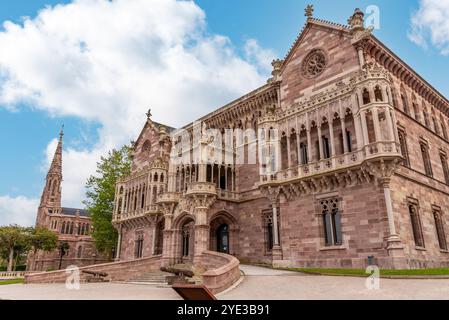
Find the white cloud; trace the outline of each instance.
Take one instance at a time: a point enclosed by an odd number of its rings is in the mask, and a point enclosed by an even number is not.
[[[414,13],[411,19],[411,30],[408,35],[409,39],[418,45],[426,49],[428,48],[429,42],[439,50],[442,55],[449,55],[449,0],[420,0],[420,7],[418,11]]]
[[[30,199],[22,196],[16,197],[4,196],[0,196],[0,225],[17,224],[24,226],[33,226],[35,222],[37,210],[39,203],[39,199]]]
[[[64,149],[63,160],[64,175],[63,192],[63,205],[79,206],[84,194],[84,184],[88,175],[94,172],[96,161],[109,150],[135,139],[144,124],[146,111],[151,106],[154,120],[173,126],[181,126],[263,84],[268,77],[269,64],[274,56],[272,51],[260,47],[255,40],[248,40],[245,50],[245,57],[239,56],[230,39],[224,36],[208,33],[205,13],[192,1],[158,0],[78,0],[66,5],[59,5],[41,10],[36,18],[26,20],[20,25],[9,22],[4,23],[5,30],[0,33],[0,103],[13,111],[22,102],[55,116],[71,116],[100,123],[99,140],[91,149]],[[55,141],[47,149],[47,165],[54,154],[49,152]]]

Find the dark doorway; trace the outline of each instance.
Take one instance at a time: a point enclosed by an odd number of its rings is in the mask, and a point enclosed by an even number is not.
[[[229,254],[229,226],[226,224],[222,224],[217,230],[217,251],[222,253],[226,253]]]

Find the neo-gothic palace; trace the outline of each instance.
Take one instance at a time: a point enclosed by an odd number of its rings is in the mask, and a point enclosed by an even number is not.
[[[364,26],[364,14],[357,9],[348,21],[348,26],[313,18],[310,6],[305,27],[284,59],[273,61],[273,76],[267,84],[225,106],[178,130],[152,122],[151,113],[133,148],[132,174],[117,183],[113,223],[119,232],[118,260],[123,261],[159,256],[163,265],[206,263],[204,253],[209,254],[210,259],[219,259],[210,252],[228,253],[243,262],[272,264],[278,266],[363,268],[372,262],[383,268],[408,268],[449,266],[448,236],[449,230],[449,142],[448,131],[449,101],[391,51]]]
[[[38,251],[35,255],[32,251],[28,256],[27,267],[28,270],[37,271],[42,271],[55,270],[73,265],[82,266],[90,265],[106,261],[103,255],[99,254],[94,247],[93,240],[90,234],[92,226],[89,214],[86,210],[80,209],[62,207],[61,204],[62,191],[61,187],[62,179],[62,154],[63,132],[61,131],[59,141],[50,167],[46,177],[46,183],[42,193],[41,199],[37,214],[36,223],[36,227],[44,227],[58,234],[58,248],[51,252]],[[59,246],[61,242],[66,242],[70,246],[61,253]]]

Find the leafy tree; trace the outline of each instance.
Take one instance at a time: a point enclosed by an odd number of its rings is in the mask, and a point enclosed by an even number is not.
[[[56,233],[44,227],[38,227],[30,229],[31,233],[29,239],[29,245],[33,252],[33,257],[37,257],[37,252],[41,250],[47,252],[52,251],[57,248],[58,244],[58,237]]]
[[[112,216],[114,205],[115,189],[118,178],[131,174],[131,147],[126,145],[119,150],[111,150],[106,157],[101,157],[101,161],[97,163],[96,175],[90,176],[86,184],[86,193],[87,199],[84,203],[91,216],[93,228],[92,235],[96,247],[98,251],[104,253],[111,259],[117,242],[118,234],[112,223]]]
[[[70,246],[67,241],[62,241],[64,242],[60,242],[58,246],[58,249],[60,253],[59,268],[57,269],[61,269],[63,256],[65,255],[68,250],[69,250]]]
[[[0,227],[0,250],[3,255],[7,255],[6,259],[8,263],[7,271],[12,271],[14,262],[14,258],[21,254],[29,248],[29,228],[25,228],[17,225],[12,225],[8,226]]]

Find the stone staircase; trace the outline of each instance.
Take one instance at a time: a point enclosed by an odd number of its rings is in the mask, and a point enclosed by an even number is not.
[[[168,284],[167,277],[171,276],[171,274],[169,273],[164,272],[160,271],[154,271],[156,272],[145,273],[139,276],[134,277],[127,281],[125,282],[129,284],[150,285],[158,287],[170,287]]]

